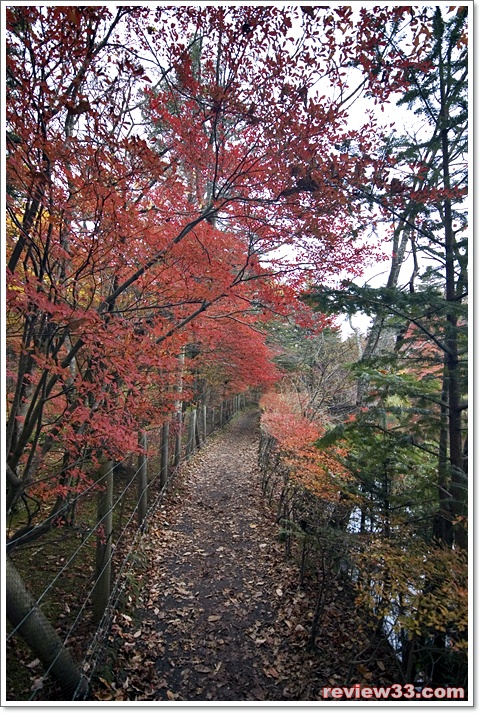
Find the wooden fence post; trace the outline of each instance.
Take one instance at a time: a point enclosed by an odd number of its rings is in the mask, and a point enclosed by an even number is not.
[[[161,461],[160,482],[162,489],[167,482],[168,478],[168,470],[169,448],[169,423],[168,421],[163,424],[162,430],[161,453]]]
[[[195,450],[195,445],[196,423],[196,416],[197,414],[196,409],[192,408],[190,412],[189,421],[188,435],[187,448],[187,459],[190,459]]]
[[[194,450],[201,448],[202,444],[202,423],[201,425],[202,411],[198,409],[196,413],[195,432],[195,441]]]
[[[98,623],[101,619],[108,604],[110,593],[111,571],[112,539],[112,529],[113,515],[112,511],[113,497],[113,462],[107,461],[101,466],[99,483],[100,489],[98,493],[97,518],[95,585],[93,592],[93,620]]]
[[[174,458],[174,467],[176,467],[180,464],[181,460],[182,441],[183,419],[183,414],[181,410],[177,412],[176,417],[175,445]]]
[[[137,517],[138,527],[144,531],[147,512],[147,488],[148,484],[147,473],[147,434],[143,430],[139,435],[139,444],[142,450],[138,458],[137,491],[138,496]]]
[[[182,398],[183,388],[183,377],[185,357],[185,347],[182,347],[179,356],[179,364],[180,368],[178,382],[176,389],[178,393],[178,398],[175,402],[175,439],[174,462],[174,468],[178,467],[180,464],[182,456],[182,440],[183,418],[183,402]]]
[[[204,443],[205,442],[207,438],[207,407],[205,403],[203,406],[203,424],[202,422],[203,430],[203,435],[202,439]]]

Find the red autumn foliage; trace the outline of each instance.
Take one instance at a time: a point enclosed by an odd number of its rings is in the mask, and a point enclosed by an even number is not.
[[[389,172],[388,161],[376,151],[382,133],[372,119],[354,131],[347,129],[343,96],[347,68],[355,61],[366,70],[371,93],[383,99],[387,85],[378,82],[367,57],[372,56],[376,14],[365,10],[354,28],[349,8],[324,9],[313,17],[296,7],[68,7],[52,5],[7,7],[7,212],[7,355],[9,360],[7,446],[10,508],[33,482],[44,479],[45,472],[74,472],[79,458],[103,450],[112,458],[136,446],[136,429],[146,423],[161,424],[176,405],[180,378],[183,385],[182,400],[192,397],[194,364],[179,358],[189,344],[199,344],[210,365],[225,373],[226,392],[272,383],[275,376],[261,328],[270,315],[309,317],[296,301],[297,290],[309,282],[336,281],[339,271],[359,272],[363,260],[377,248],[361,238],[374,219],[359,188],[374,175],[378,184]],[[381,15],[384,20],[408,11],[384,8]],[[406,61],[389,50],[389,59],[402,70]],[[401,81],[391,72],[390,91]],[[324,78],[325,92],[317,90],[319,75]]]

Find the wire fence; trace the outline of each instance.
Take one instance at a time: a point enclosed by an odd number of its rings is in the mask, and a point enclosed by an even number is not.
[[[246,396],[237,396],[213,409],[190,407],[183,413],[181,439],[173,428],[169,431],[161,426],[148,431],[150,457],[146,456],[146,448],[138,457],[138,467],[132,467],[133,454],[128,454],[118,463],[106,463],[102,471],[93,475],[93,481],[67,503],[70,508],[75,507],[75,520],[61,526],[62,540],[58,542],[58,528],[51,529],[34,542],[14,547],[10,559],[25,583],[28,606],[24,614],[11,624],[7,633],[7,695],[10,700],[40,700],[52,694],[58,696],[58,689],[62,682],[58,677],[58,666],[65,649],[71,652],[78,671],[78,680],[70,700],[86,700],[102,654],[114,614],[127,588],[142,541],[148,534],[148,525],[153,522],[164,499],[182,464],[203,446],[208,436],[225,425],[237,411],[247,405]],[[29,633],[39,608],[52,623],[58,638],[55,654],[47,661],[42,660]],[[95,597],[106,578],[108,590],[100,605],[102,613],[95,615]],[[105,497],[108,480],[113,484],[112,496],[107,508],[100,511],[100,499]],[[41,662],[44,670],[32,681],[31,673]],[[53,560],[59,566],[52,576],[48,577]],[[50,518],[45,518],[36,527],[47,525]],[[20,681],[28,680],[29,692]],[[98,552],[107,554],[100,561]],[[141,480],[141,473],[146,473],[146,481]],[[7,583],[7,617],[8,613],[8,587]],[[28,656],[35,659],[27,664]],[[141,508],[148,502],[144,513]]]

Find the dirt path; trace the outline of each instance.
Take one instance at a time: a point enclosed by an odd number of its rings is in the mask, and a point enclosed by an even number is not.
[[[298,658],[290,646],[293,635],[302,650],[305,631],[287,619],[292,610],[285,610],[290,573],[295,580],[294,568],[285,562],[274,516],[262,500],[256,463],[258,443],[257,411],[241,413],[222,433],[216,435],[183,471],[181,489],[174,499],[176,506],[168,503],[157,529],[150,532],[146,556],[150,558],[146,579],[148,586],[141,596],[144,604],[134,613],[117,615],[114,630],[123,640],[114,673],[114,699],[207,701],[298,700],[309,691],[299,691]],[[286,673],[287,662],[292,671]]]

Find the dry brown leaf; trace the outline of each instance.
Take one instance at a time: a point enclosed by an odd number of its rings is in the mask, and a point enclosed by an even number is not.
[[[368,681],[372,678],[372,673],[363,665],[358,663],[357,668],[358,672]]]
[[[269,667],[268,669],[264,669],[264,672],[267,677],[279,678],[279,674],[274,667]]]
[[[194,670],[198,672],[203,674],[207,674],[212,673],[212,669],[209,668],[209,667],[202,665],[198,665],[194,667]]]
[[[95,697],[97,700],[104,701],[108,701],[113,700],[113,696],[111,692],[107,691],[99,691],[95,692]]]
[[[27,665],[28,668],[34,668],[40,664],[40,660],[37,658],[28,664]]]

